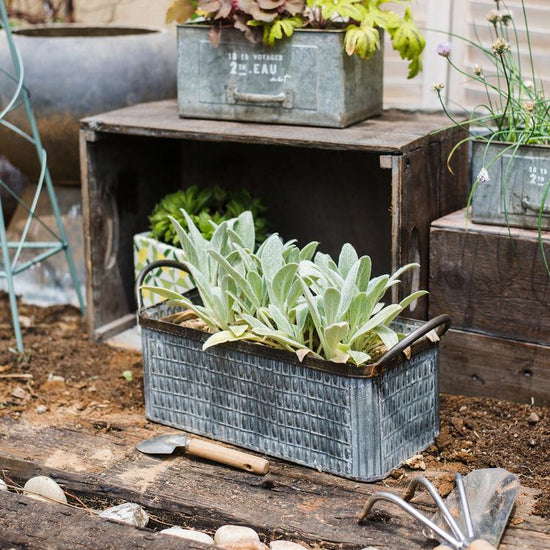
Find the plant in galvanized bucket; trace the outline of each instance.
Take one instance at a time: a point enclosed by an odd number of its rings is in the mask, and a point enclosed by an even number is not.
[[[454,35],[450,35],[474,47],[479,57],[479,62],[469,72],[453,62],[451,44],[443,42],[438,45],[437,53],[445,58],[451,69],[456,70],[484,94],[485,100],[472,109],[465,120],[459,120],[447,107],[441,83],[434,83],[434,89],[438,95],[445,113],[455,125],[464,129],[469,134],[452,150],[471,142],[473,152],[472,163],[473,185],[468,201],[468,208],[471,204],[473,222],[504,224],[523,227],[538,228],[539,233],[550,228],[550,101],[545,93],[543,83],[536,73],[528,19],[524,0],[519,3],[521,16],[518,22],[503,0],[496,0],[496,7],[487,16],[490,41],[484,44],[476,33],[476,41]],[[524,44],[520,39],[523,30],[526,36]],[[541,241],[541,250],[547,267],[544,249]],[[525,49],[528,55],[525,62]]]
[[[233,221],[217,225],[210,241],[204,237],[187,212],[182,210],[188,230],[171,217],[186,258],[186,265],[201,297],[201,304],[194,303],[190,298],[174,290],[148,285],[141,288],[157,294],[194,313],[212,334],[204,344],[204,349],[222,343],[247,340],[295,352],[301,361],[307,356],[326,359],[333,362],[361,365],[371,362],[398,343],[403,336],[391,327],[392,321],[413,301],[424,295],[425,291],[414,292],[398,303],[386,304],[384,298],[388,290],[399,282],[400,274],[419,265],[408,264],[391,275],[371,276],[371,259],[367,256],[360,257],[350,244],[343,245],[337,263],[328,255],[316,251],[318,243],[313,241],[300,249],[293,240],[283,243],[277,234],[272,235],[256,249],[253,217],[250,212],[244,212]]]
[[[167,22],[176,21],[180,23],[201,17],[211,26],[210,36],[212,43],[218,44],[222,30],[226,28],[235,28],[243,33],[250,42],[261,42],[272,47],[276,41],[291,37],[296,29],[345,29],[345,51],[350,55],[354,54],[366,59],[373,55],[376,50],[380,48],[380,36],[379,29],[383,29],[390,35],[394,49],[398,51],[401,57],[409,62],[409,78],[416,76],[422,68],[421,55],[425,45],[425,40],[414,22],[409,0],[399,0],[398,3],[406,6],[403,17],[385,7],[391,0],[174,0],[168,9],[166,18]]]

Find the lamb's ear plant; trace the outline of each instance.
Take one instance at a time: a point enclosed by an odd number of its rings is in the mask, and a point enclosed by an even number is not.
[[[185,230],[176,219],[172,220],[187,259],[187,267],[201,297],[202,305],[198,305],[177,291],[151,286],[142,287],[167,299],[172,303],[194,312],[213,332],[204,345],[204,349],[226,342],[247,340],[295,352],[300,360],[309,355],[340,363],[365,364],[396,344],[402,336],[390,327],[391,323],[412,301],[424,295],[424,291],[414,292],[395,305],[382,302],[387,291],[399,282],[399,277],[405,271],[419,266],[410,263],[392,274],[371,278],[371,259],[367,256],[360,257],[350,244],[343,245],[337,264],[326,254],[316,251],[318,243],[313,241],[300,249],[294,241],[283,242],[275,233],[255,249],[254,218],[248,211],[231,221],[226,221],[216,226],[211,241],[204,238],[187,213],[182,212],[188,224]]]

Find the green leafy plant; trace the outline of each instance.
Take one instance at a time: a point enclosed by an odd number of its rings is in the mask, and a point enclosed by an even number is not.
[[[170,218],[176,219],[183,227],[187,227],[187,222],[182,213],[184,209],[206,239],[210,239],[214,233],[214,228],[223,221],[237,216],[244,211],[250,211],[254,214],[256,236],[259,242],[264,241],[267,235],[268,227],[267,220],[262,216],[267,209],[260,199],[251,195],[248,190],[242,189],[234,192],[230,192],[220,187],[206,188],[202,189],[197,186],[191,186],[186,189],[166,195],[154,208],[152,213],[149,217],[151,236],[167,244],[179,245],[178,237]]]
[[[216,46],[219,42],[219,36],[223,28],[233,27],[243,32],[252,43],[262,41],[267,45],[272,45],[278,40],[291,37],[295,30],[300,28],[319,29],[345,29],[345,51],[350,55],[356,54],[363,58],[369,58],[380,46],[380,29],[384,29],[390,36],[394,48],[404,60],[409,62],[409,78],[416,76],[422,69],[421,55],[425,45],[425,40],[414,22],[410,6],[411,0],[174,0],[167,11],[167,22],[176,21],[182,23],[200,16],[211,25],[210,39]],[[386,7],[389,3],[405,5],[403,17]]]
[[[477,51],[483,61],[469,70],[464,69],[453,61],[451,43],[441,42],[437,47],[437,53],[445,58],[451,69],[456,71],[470,83],[474,84],[484,92],[485,100],[466,113],[467,117],[458,119],[448,108],[443,83],[437,83],[433,85],[445,113],[455,126],[465,130],[468,134],[452,150],[449,161],[458,148],[472,141],[485,142],[483,167],[475,177],[468,200],[468,208],[479,185],[489,181],[491,167],[505,159],[503,191],[506,195],[510,172],[520,147],[526,145],[550,146],[550,101],[545,92],[542,80],[537,77],[535,66],[525,2],[521,0],[519,5],[525,32],[524,44],[520,40],[521,35],[516,25],[515,19],[503,0],[491,2],[497,8],[490,11],[487,17],[490,39],[488,43],[481,42],[477,29],[474,41],[451,33],[452,38],[465,42]],[[550,190],[550,179],[547,179],[543,189],[538,218],[539,236],[542,230],[542,216],[546,213]],[[496,155],[489,154],[490,146],[495,143],[505,144]],[[508,222],[508,198],[504,196],[503,205],[505,217]],[[541,238],[541,250],[547,270],[550,272]],[[527,63],[524,59],[527,52]]]
[[[253,214],[245,211],[236,218],[217,225],[210,240],[206,240],[187,212],[183,211],[187,229],[171,218],[187,260],[187,266],[200,295],[202,304],[197,304],[175,290],[152,286],[143,287],[196,314],[212,333],[203,348],[231,341],[247,340],[295,352],[301,361],[308,355],[340,363],[366,364],[396,344],[402,336],[390,327],[391,322],[413,301],[424,295],[425,291],[415,292],[396,304],[387,304],[383,301],[387,291],[399,282],[399,276],[405,271],[419,266],[410,263],[392,274],[371,278],[371,259],[367,256],[360,257],[350,243],[343,246],[336,264],[329,255],[316,251],[318,243],[312,242],[301,248],[293,241],[284,242],[274,233],[256,249]]]

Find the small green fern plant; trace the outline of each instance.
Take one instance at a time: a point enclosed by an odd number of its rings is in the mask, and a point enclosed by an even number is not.
[[[187,222],[181,211],[185,210],[206,239],[212,238],[215,227],[224,221],[236,217],[244,211],[251,211],[254,217],[256,237],[260,243],[267,237],[268,223],[264,215],[266,208],[261,199],[252,196],[248,190],[228,191],[218,186],[203,188],[193,185],[185,189],[166,195],[154,208],[152,213],[149,217],[151,236],[164,243],[179,246],[179,239],[171,219],[176,219],[182,227],[187,227]]]

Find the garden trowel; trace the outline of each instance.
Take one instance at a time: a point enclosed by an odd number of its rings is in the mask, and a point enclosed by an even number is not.
[[[403,499],[391,493],[381,492],[374,494],[366,503],[359,517],[359,523],[367,516],[375,503],[380,500],[384,500],[395,503],[424,525],[427,529],[425,533],[429,538],[434,538],[443,543],[435,550],[495,550],[499,543],[515,501],[519,488],[518,477],[504,469],[494,468],[490,469],[475,470],[463,478],[460,474],[455,474],[456,488],[444,501],[435,488],[424,476],[417,476],[411,482]],[[436,504],[438,511],[432,519],[428,518],[408,503],[419,486],[425,487]]]
[[[265,475],[269,470],[269,462],[265,459],[235,450],[216,443],[176,433],[176,434],[161,435],[141,442],[136,445],[136,449],[141,452],[146,454],[165,455],[172,454],[176,448],[183,448],[186,453],[216,462],[228,465],[260,475]]]

